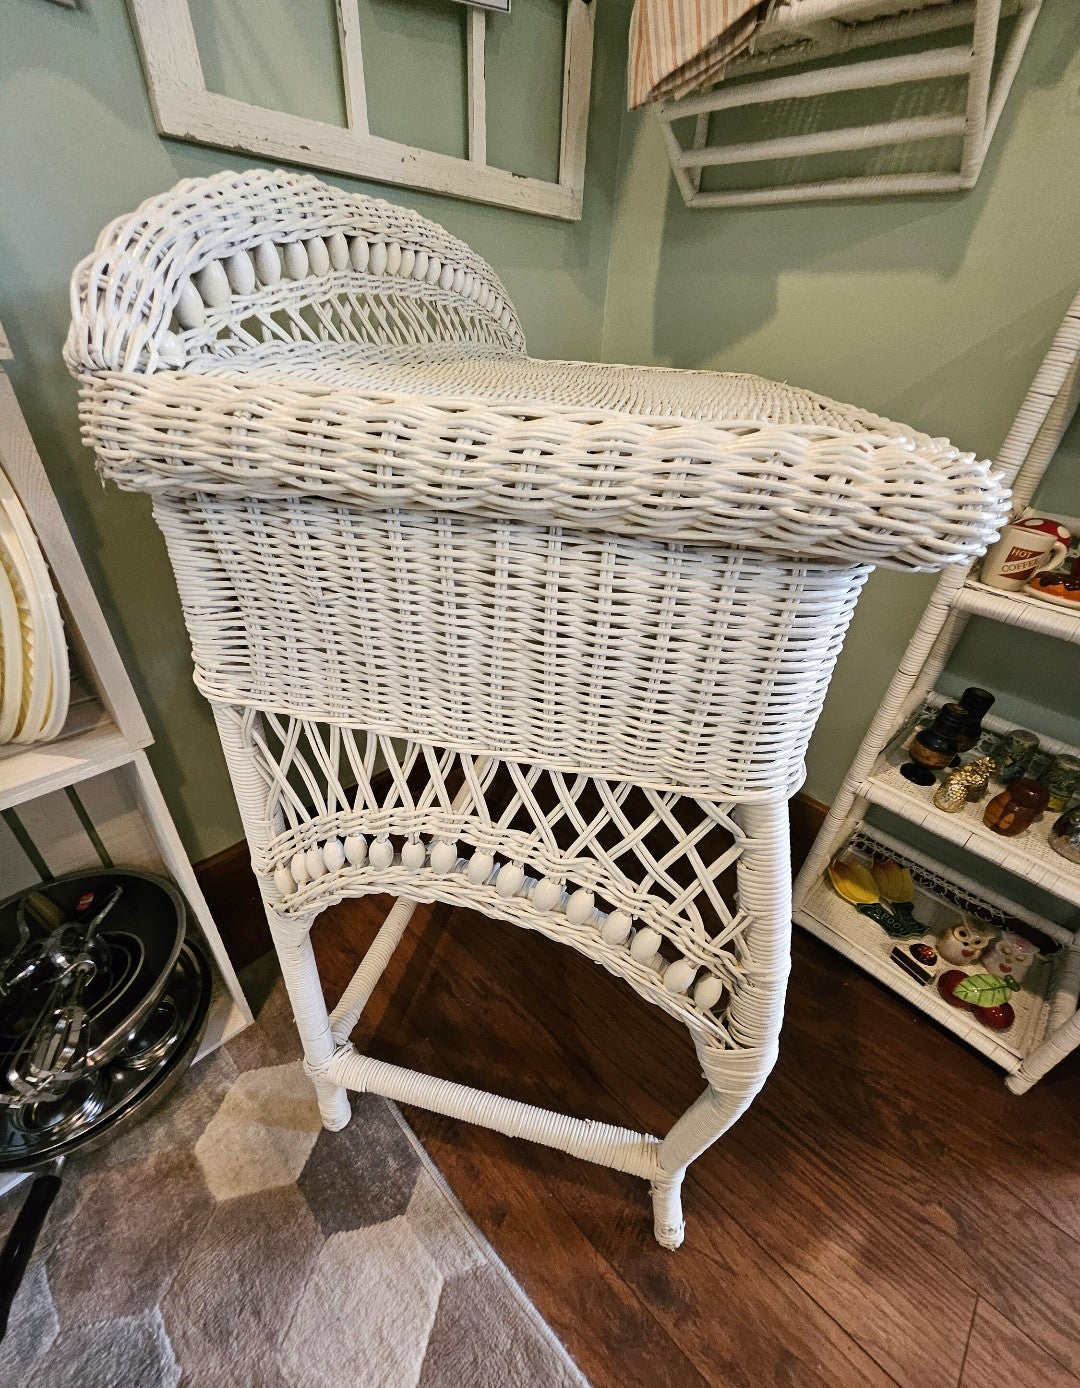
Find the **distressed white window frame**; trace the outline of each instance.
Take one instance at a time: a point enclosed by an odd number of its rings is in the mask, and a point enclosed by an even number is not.
[[[558,183],[527,177],[489,165],[486,160],[486,107],[484,73],[485,12],[476,8],[467,16],[468,158],[460,158],[403,144],[369,133],[357,0],[336,0],[347,125],[342,127],[268,108],[207,90],[187,0],[129,0],[157,130],[163,135],[393,185],[400,185],[571,221],[581,217],[593,43],[593,5],[585,0],[567,0]]]

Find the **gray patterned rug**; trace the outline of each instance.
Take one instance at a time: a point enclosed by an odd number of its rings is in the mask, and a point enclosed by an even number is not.
[[[354,1121],[338,1135],[322,1131],[280,983],[262,1006],[258,1023],[192,1070],[165,1108],[94,1156],[71,1160],[0,1351],[0,1384],[8,1388],[362,1388],[587,1388],[585,1380],[527,1298],[459,1205],[394,1105],[373,1096],[354,1096]],[[0,1235],[9,1227],[25,1188],[0,1196]]]

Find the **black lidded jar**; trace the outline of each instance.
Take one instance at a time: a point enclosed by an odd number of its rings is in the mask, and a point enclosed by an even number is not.
[[[958,702],[950,702],[941,707],[932,725],[919,730],[912,739],[908,749],[910,760],[900,767],[901,775],[916,784],[928,786],[936,782],[935,772],[948,766],[958,753],[960,735],[969,722],[971,716],[968,709]]]
[[[975,747],[979,741],[982,734],[982,721],[995,701],[995,696],[988,690],[977,687],[968,687],[960,697],[959,703],[966,711],[968,715],[964,726],[958,736],[958,751],[963,754]]]

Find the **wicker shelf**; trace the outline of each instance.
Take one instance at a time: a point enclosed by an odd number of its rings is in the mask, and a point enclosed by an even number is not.
[[[933,805],[933,789],[914,786],[899,774],[905,747],[924,702],[941,699],[933,693],[970,618],[976,616],[1080,645],[1080,612],[1035,598],[1028,591],[1006,592],[980,583],[975,569],[946,571],[938,584],[799,875],[793,895],[795,919],[984,1053],[1013,1051],[1013,1065],[995,1056],[1009,1071],[1005,1084],[1022,1094],[1065,1056],[1080,1048],[1080,1024],[1073,974],[1080,933],[1074,912],[1065,913],[1049,933],[1067,945],[1069,964],[1068,985],[1063,994],[1055,982],[1051,1016],[1038,1043],[1018,1032],[1008,1042],[965,1033],[971,1022],[906,978],[891,962],[875,927],[851,911],[822,884],[827,864],[855,834],[880,832],[866,824],[866,809],[875,805],[940,839],[943,861],[949,857],[945,844],[956,844],[984,862],[1005,870],[1026,887],[1043,889],[1070,908],[1080,907],[1080,868],[1052,850],[1047,839],[1057,814],[1045,811],[1028,831],[1012,839],[996,835],[981,822],[988,796],[952,815]],[[996,461],[1012,488],[1014,515],[1035,514],[1036,491],[1080,405],[1080,294],[1069,309],[1015,419]],[[1043,751],[1077,755],[1076,749],[1045,735],[1041,740]],[[1005,732],[1011,724],[990,716],[983,721],[988,732]],[[961,880],[950,866],[934,869],[943,885]],[[1074,534],[1080,533],[1080,517],[1060,517]],[[1018,918],[1029,919],[1028,912],[1009,906]]]
[[[969,579],[956,596],[955,607],[970,614],[1030,630],[1073,643],[1080,643],[1080,603],[1076,613],[1031,596],[1022,590],[1018,592],[1006,592]]]
[[[215,976],[213,993],[205,1031],[195,1059],[201,1059],[227,1042],[249,1025],[250,1018],[234,1001]]]
[[[1043,0],[799,0],[769,7],[748,48],[729,59],[713,86],[655,104],[674,178],[688,208],[719,208],[967,190],[976,182]],[[732,144],[732,112],[769,104],[775,111],[767,137]],[[863,106],[879,116],[861,125],[838,125],[819,117],[833,95],[860,92]],[[954,141],[957,155],[936,157],[933,168],[897,164],[898,154],[918,141]],[[820,155],[890,150],[887,168],[860,160],[847,174],[833,175],[814,162]],[[702,176],[709,170],[748,164],[763,166],[760,177],[711,186]],[[963,110],[957,110],[957,86],[966,91]],[[1007,16],[1016,16],[1010,29],[1000,22]],[[910,41],[919,40],[919,51],[910,52]]]
[[[1054,955],[1039,960],[1029,972],[1022,989],[1011,998],[1017,1020],[1007,1032],[993,1032],[979,1022],[971,1012],[951,1006],[941,998],[933,983],[922,986],[903,973],[889,956],[897,941],[839,897],[823,878],[812,886],[795,917],[797,922],[1011,1074],[1051,1034],[1075,1016],[1080,995],[1080,940],[1061,945]],[[845,845],[863,856],[892,856],[910,868],[917,884],[915,916],[928,927],[927,939],[946,927],[961,911],[1000,927],[1011,917],[1060,938],[1060,930],[1015,903],[999,897],[950,870],[947,880],[936,865],[886,834],[858,830]]]
[[[110,857],[102,856],[104,843],[110,840],[117,861],[168,874],[181,890],[214,964],[220,1002],[207,1030],[207,1045],[217,1044],[252,1019],[244,995],[144,750],[153,742],[150,730],[24,420],[6,371],[0,368],[0,467],[17,495],[35,531],[58,594],[75,670],[67,719],[60,736],[46,743],[0,745],[0,810],[15,810],[23,831],[47,869],[54,872],[98,867]],[[94,836],[80,820],[78,834],[68,834],[65,815],[77,816],[61,792],[112,772],[109,791],[83,786],[80,799]],[[4,896],[27,886],[42,872],[19,848],[23,866],[8,861]],[[91,818],[86,802],[93,797],[101,813]],[[0,358],[11,356],[0,329]],[[29,834],[26,825],[35,818],[41,833]]]
[[[1048,834],[1058,814],[1049,810],[1040,815],[1030,829],[1013,839],[996,834],[983,824],[983,813],[990,796],[1000,789],[992,784],[987,796],[955,813],[944,812],[933,804],[934,787],[916,787],[900,774],[899,765],[908,759],[902,749],[906,736],[899,737],[881,754],[859,792],[865,799],[997,865],[1033,885],[1044,888],[1069,903],[1080,906],[1080,864],[1073,864],[1049,847]]]

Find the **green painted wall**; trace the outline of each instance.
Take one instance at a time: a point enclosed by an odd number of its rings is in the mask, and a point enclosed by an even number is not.
[[[686,211],[677,195],[652,117],[622,114],[628,0],[600,0],[584,219],[577,226],[397,189],[373,189],[437,219],[488,257],[508,285],[535,353],[756,371],[849,399],[992,455],[1080,279],[1080,15],[1071,0],[1048,0],[979,184],[969,195],[732,211]],[[0,313],[17,353],[15,388],[157,735],[154,763],[193,857],[235,842],[240,830],[209,716],[190,686],[188,648],[164,551],[143,500],[100,488],[77,435],[74,389],[61,363],[69,273],[106,221],[182,177],[255,162],[156,137],[122,0],[88,0],[74,13],[36,0],[5,0],[0,30]],[[250,97],[270,83],[282,108],[338,120],[331,0],[192,0],[210,85]],[[464,139],[461,17],[441,0],[364,0],[374,25],[368,82],[378,132],[461,153]],[[933,580],[881,572],[869,583],[811,750],[808,790],[830,798],[922,608]],[[493,19],[490,73],[493,155],[524,171],[550,177],[558,118],[538,55],[557,50],[560,0],[515,0],[511,22]],[[1071,724],[1080,655],[973,626],[954,662],[954,678],[996,683],[1010,709],[1038,704],[1046,727]],[[1047,485],[1054,505],[1072,512],[1080,432]],[[395,56],[408,42],[408,68]]]
[[[123,0],[87,0],[74,12],[37,0],[4,0],[0,21],[0,315],[16,354],[13,380],[20,402],[155,732],[154,765],[189,850],[196,860],[236,841],[242,834],[209,712],[191,686],[189,649],[166,556],[144,498],[102,489],[78,437],[75,388],[59,358],[68,323],[68,277],[107,221],[185,177],[257,162],[157,137]],[[610,6],[599,17],[588,157],[590,178],[584,219],[576,225],[422,194],[333,180],[413,206],[464,239],[497,268],[522,316],[531,350],[540,355],[596,358],[600,352],[612,198],[624,72],[617,10]],[[268,80],[283,107],[334,120],[341,106],[334,64],[333,0],[195,0],[193,7],[210,85],[250,97]],[[454,150],[464,140],[464,8],[423,0],[379,0],[377,37],[368,54],[368,83],[378,132]],[[490,96],[493,117],[492,157],[527,173],[549,174],[559,121],[558,93],[545,82],[542,58],[559,44],[564,12],[557,0],[516,0],[511,18],[492,17]],[[408,43],[409,65],[392,60]]]
[[[604,326],[604,358],[752,372],[794,382],[908,422],[990,457],[997,448],[1080,281],[1080,13],[1072,0],[1047,0],[979,182],[969,194],[732,210],[686,210],[671,179],[655,120],[646,113],[625,117]],[[878,571],[867,585],[808,757],[808,791],[826,801],[832,797],[925,604],[933,579]],[[1048,732],[1062,726],[1080,706],[1080,651],[973,622],[954,663],[964,673],[1001,690],[1006,711],[1019,717],[1023,699],[1051,710],[1041,716]],[[1075,450],[1047,478],[1048,491],[1060,509],[1080,515]],[[745,118],[725,139],[750,138]]]

